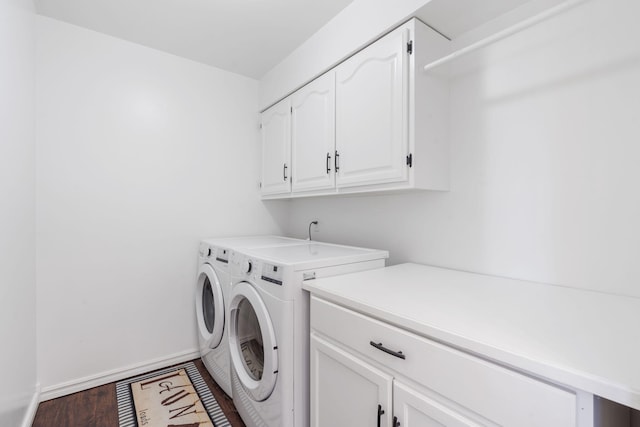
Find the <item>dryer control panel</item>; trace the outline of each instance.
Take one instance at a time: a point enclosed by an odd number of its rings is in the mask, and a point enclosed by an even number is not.
[[[227,264],[229,263],[229,253],[231,251],[225,248],[218,247],[220,248],[216,248],[215,255],[215,259],[216,261],[221,262]]]
[[[281,286],[283,278],[283,267],[273,264],[265,263],[262,266],[261,279]]]
[[[230,258],[230,263],[232,270],[232,275],[236,276],[236,280],[240,278],[252,280],[262,280],[282,287],[285,279],[285,269],[282,265],[276,264],[249,256],[235,251],[233,251]]]

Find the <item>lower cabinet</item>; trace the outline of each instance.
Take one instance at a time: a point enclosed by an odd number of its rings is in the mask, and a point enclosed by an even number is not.
[[[311,295],[310,383],[311,427],[365,427],[429,427],[433,426],[458,427],[500,426],[511,427],[575,427],[577,423],[577,401],[575,393],[434,341]]]
[[[391,426],[389,413],[392,406],[392,391],[393,377],[343,350],[312,334],[310,342],[311,362],[310,368],[311,372],[311,426],[347,426],[354,427],[379,426]]]
[[[395,381],[393,389],[394,400],[393,409],[394,416],[392,427],[439,427],[443,426],[456,427],[478,427],[482,425],[468,419],[462,415],[420,392],[415,390],[399,381]]]
[[[335,426],[366,427],[370,426],[413,427],[434,427],[438,426],[465,427],[477,427],[481,425],[471,421],[397,380],[391,376],[316,335],[312,335],[310,340],[311,358],[311,426]]]

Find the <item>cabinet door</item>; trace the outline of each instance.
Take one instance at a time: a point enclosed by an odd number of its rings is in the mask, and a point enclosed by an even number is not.
[[[389,375],[364,362],[358,358],[317,336],[312,333],[310,344],[311,357],[310,368],[311,427],[371,427],[377,425],[387,427],[391,427],[392,387],[393,378]]]
[[[334,178],[335,180],[333,159],[335,148],[335,72],[330,71],[296,92],[291,96],[292,112],[292,192],[334,188]]]
[[[408,167],[405,162],[408,151],[408,54],[407,50],[408,29],[400,28],[381,39],[341,64],[336,69],[336,145],[339,156],[336,183],[337,187],[342,187],[403,181],[408,178]]]
[[[396,380],[393,387],[393,393],[394,397],[393,410],[395,425],[402,427],[481,427],[481,425],[474,422],[459,414],[453,410],[407,386]]]
[[[265,111],[262,115],[261,125],[262,133],[262,170],[261,191],[263,195],[278,194],[290,192],[290,163],[291,131],[290,127],[291,111],[290,100],[287,98]]]

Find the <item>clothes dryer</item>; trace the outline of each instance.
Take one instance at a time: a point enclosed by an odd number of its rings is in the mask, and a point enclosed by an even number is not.
[[[210,239],[203,240],[200,245],[199,252],[198,274],[195,300],[199,347],[201,357],[205,366],[218,385],[231,397],[232,391],[230,376],[230,363],[228,342],[227,309],[226,304],[228,300],[231,282],[229,272],[229,257],[232,250],[282,245],[301,244],[302,240],[276,236],[243,236],[245,237]]]
[[[299,245],[232,251],[230,261],[230,271],[232,283],[228,308],[229,318],[229,350],[231,358],[232,393],[235,406],[248,427],[305,427],[309,425],[309,294],[301,289],[303,281],[353,272],[384,267],[388,252],[384,251],[313,242],[307,242]]]

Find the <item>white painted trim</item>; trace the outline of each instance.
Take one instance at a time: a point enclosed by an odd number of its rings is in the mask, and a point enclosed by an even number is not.
[[[578,390],[576,391],[577,401],[577,427],[594,427],[594,394]]]
[[[172,365],[195,359],[200,357],[200,350],[189,350],[164,357],[158,358],[117,369],[50,386],[44,387],[41,394],[41,401],[45,401],[102,385],[145,373]]]
[[[23,421],[21,424],[21,427],[31,427],[35,417],[40,400],[41,394],[41,390],[40,383],[36,383],[35,390],[26,412],[24,416]]]

